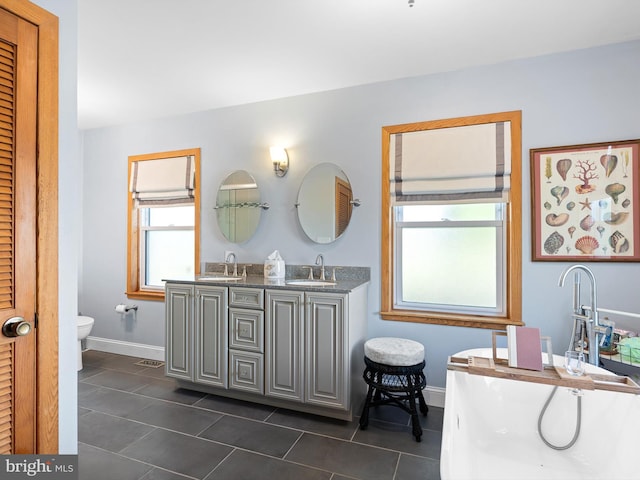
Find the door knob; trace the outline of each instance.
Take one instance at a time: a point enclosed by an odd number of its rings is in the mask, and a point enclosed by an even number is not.
[[[2,333],[7,337],[15,337],[28,335],[31,331],[32,327],[31,323],[27,321],[22,317],[17,316],[9,319],[3,324],[2,329]]]

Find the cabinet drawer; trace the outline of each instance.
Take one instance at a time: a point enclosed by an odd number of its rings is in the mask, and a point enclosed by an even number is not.
[[[263,355],[257,353],[229,350],[229,389],[240,390],[262,394],[264,393],[264,379],[263,374],[264,370],[263,361]]]
[[[260,310],[254,310],[235,308],[229,308],[229,348],[240,350],[257,352],[262,353],[264,349],[264,312]]]
[[[233,307],[251,308],[264,310],[264,293],[263,289],[242,287],[229,287],[229,305]]]

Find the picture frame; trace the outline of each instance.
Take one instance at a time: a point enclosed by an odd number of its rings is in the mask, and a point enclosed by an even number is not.
[[[640,170],[639,165],[640,139],[531,149],[532,252],[532,261],[575,261],[640,262]]]

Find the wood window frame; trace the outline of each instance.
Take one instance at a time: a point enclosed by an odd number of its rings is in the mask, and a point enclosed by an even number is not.
[[[503,330],[509,325],[523,325],[522,317],[522,180],[521,111],[504,112],[382,127],[382,173],[381,278],[381,319],[388,320]],[[393,207],[390,186],[390,139],[393,134],[491,123],[511,121],[511,187],[510,198],[505,210],[506,226],[506,311],[504,316],[489,316],[454,314],[403,309],[394,307],[395,264],[394,225]]]
[[[127,189],[128,220],[127,253],[127,285],[126,294],[128,298],[148,300],[165,301],[165,290],[148,290],[143,288],[140,282],[140,231],[139,218],[131,192]],[[128,182],[130,182],[132,166],[134,162],[185,156],[193,156],[195,163],[194,214],[194,271],[197,276],[200,272],[200,262],[199,258],[200,246],[200,159],[201,155],[200,148],[188,149],[130,156],[128,166]]]

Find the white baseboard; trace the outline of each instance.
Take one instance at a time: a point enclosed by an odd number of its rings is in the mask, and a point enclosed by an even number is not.
[[[142,358],[161,361],[165,360],[164,347],[153,346],[97,337],[88,336],[86,340],[86,345],[87,349],[95,350],[105,352]]]
[[[439,387],[434,387],[428,386],[423,390],[423,394],[425,398],[425,402],[429,405],[444,408],[445,402],[445,388]]]

